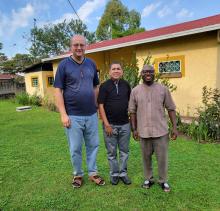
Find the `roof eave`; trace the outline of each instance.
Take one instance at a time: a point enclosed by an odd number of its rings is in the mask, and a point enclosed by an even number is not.
[[[213,24],[215,25],[211,25],[199,28],[182,31],[159,36],[157,36],[150,38],[141,39],[133,41],[121,43],[120,44],[105,46],[106,47],[95,48],[90,50],[86,50],[85,53],[86,54],[95,53],[97,52],[110,50],[120,48],[137,45],[158,41],[175,38],[189,35],[201,33],[210,31],[219,30],[220,28],[220,24]],[[71,55],[71,53],[68,54],[56,56],[52,58],[48,58],[42,59],[42,63],[43,62],[60,59],[65,58]]]
[[[210,31],[219,30],[220,28],[220,24],[215,24],[215,25],[203,27],[195,29],[188,30],[174,33],[163,35],[150,38],[142,39],[133,41],[109,46],[98,48],[93,49],[89,50],[86,51],[86,54],[92,53],[109,50],[119,48],[131,46],[136,45],[153,42],[158,41],[175,38],[189,35],[201,33]]]

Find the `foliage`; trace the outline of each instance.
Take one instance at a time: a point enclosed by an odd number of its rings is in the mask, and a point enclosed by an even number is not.
[[[206,88],[208,87],[204,85],[203,89],[202,98],[203,106],[199,108],[198,109],[198,117],[197,119],[192,121],[192,123],[188,124],[180,122],[178,126],[178,130],[182,132],[198,142],[204,141],[209,142],[220,140],[220,91],[217,89]]]
[[[1,64],[0,70],[2,70],[2,72],[12,73],[13,74],[19,72],[20,72],[26,67],[34,63],[34,58],[29,54],[16,54],[15,56],[8,60],[2,61]]]
[[[204,86],[203,88],[202,101],[204,105],[204,106],[198,109],[198,111],[199,117],[198,122],[203,125],[204,128],[206,128],[208,137],[214,140],[220,139],[220,91],[219,89],[215,89],[207,88],[207,86]]]
[[[29,50],[31,54],[32,55],[37,58],[44,58],[50,56],[61,54],[69,49],[70,39],[74,34],[79,34],[84,35],[87,39],[87,43],[92,43],[96,41],[95,34],[96,33],[92,33],[87,30],[87,26],[79,20],[73,19],[69,22],[64,21],[61,23],[55,24],[45,25],[41,28],[35,27],[31,29],[31,42],[32,44]]]
[[[2,63],[8,59],[6,55],[5,57],[5,54],[1,52],[0,53],[0,72],[4,72],[2,70]],[[3,45],[0,41],[0,52],[3,48]]]
[[[15,98],[15,102],[22,105],[26,105],[41,106],[42,99],[37,94],[31,95],[29,95],[29,94],[25,92],[21,92],[21,93],[16,94]]]
[[[64,130],[60,123],[59,113],[49,112],[41,107],[37,107],[31,110],[23,112],[15,112],[15,104],[2,100],[0,103],[0,132],[1,136],[0,141],[0,158],[1,162],[0,167],[0,210],[65,210],[92,211],[97,210],[116,211],[154,210],[219,210],[220,206],[220,192],[218,187],[219,181],[220,145],[207,144],[202,145],[179,138],[177,141],[169,143],[169,180],[172,190],[170,193],[164,193],[159,186],[155,183],[150,190],[142,189],[141,185],[144,180],[140,149],[140,145],[131,139],[130,144],[130,152],[128,162],[128,173],[132,181],[132,185],[126,186],[121,182],[116,186],[112,186],[109,182],[109,169],[103,137],[101,124],[99,125],[100,137],[100,144],[97,158],[97,162],[99,173],[106,181],[106,185],[102,187],[97,186],[88,180],[88,176],[85,172],[83,187],[77,190],[72,189],[71,183],[72,175],[72,171],[68,147]],[[83,146],[83,169],[86,170],[85,148]],[[153,156],[153,165],[156,166],[156,160]],[[155,178],[157,178],[157,171],[155,171]]]
[[[15,95],[15,102],[19,103],[17,104],[25,105],[29,105],[29,96],[26,92],[22,92]]]
[[[141,78],[139,74],[139,69],[137,63],[138,61],[135,57],[132,62],[128,64],[125,64],[123,68],[124,74],[123,73],[123,78],[128,81],[131,87],[132,88],[133,88],[137,85],[139,84]]]
[[[97,28],[96,33],[98,40],[106,40],[114,38],[126,36],[132,34],[146,30],[144,28],[140,28],[141,20],[141,18],[140,13],[134,10],[128,11],[127,7],[123,5],[121,1],[119,0],[110,0],[107,4],[104,13],[101,18],[99,22],[99,24]]]
[[[48,109],[50,111],[57,111],[57,108],[55,104],[46,96],[42,99],[42,105],[43,107]]]

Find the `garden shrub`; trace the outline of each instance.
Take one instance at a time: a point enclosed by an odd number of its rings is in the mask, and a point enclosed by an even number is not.
[[[15,95],[15,101],[19,104],[23,105],[27,105],[40,106],[41,104],[41,100],[42,100],[40,96],[39,98],[39,96],[35,94],[33,95],[29,95],[29,94],[25,92],[22,92]]]
[[[55,103],[53,103],[46,95],[42,100],[42,106],[46,108],[50,111],[57,111],[57,107],[56,107]]]
[[[202,106],[197,109],[198,115],[198,116],[197,120],[192,121],[192,123],[188,124],[180,122],[178,126],[178,130],[182,132],[198,142],[204,141],[209,142],[220,140],[220,91],[217,89],[206,88],[208,87],[206,86],[203,87],[202,96],[202,100],[203,106]]]
[[[29,105],[29,97],[28,93],[24,92],[21,92],[15,95],[15,100],[18,104],[25,105]]]
[[[207,88],[207,86],[204,86],[203,89],[202,97],[202,101],[204,106],[199,108],[198,111],[199,117],[198,122],[203,125],[203,129],[206,128],[207,132],[207,136],[213,140],[219,140],[220,138],[220,91],[219,89],[215,89]]]

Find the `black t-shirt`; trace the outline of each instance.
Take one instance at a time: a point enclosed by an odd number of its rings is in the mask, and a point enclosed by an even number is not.
[[[98,98],[98,103],[104,105],[105,112],[108,120],[110,124],[121,125],[125,124],[129,122],[128,115],[128,104],[131,90],[130,86],[128,82],[122,79],[119,80],[116,84],[113,80],[109,79],[100,86]]]

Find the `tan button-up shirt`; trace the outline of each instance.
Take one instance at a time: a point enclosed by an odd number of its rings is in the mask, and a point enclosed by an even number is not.
[[[160,137],[168,133],[168,128],[167,121],[165,113],[165,107],[169,111],[176,108],[170,93],[168,89],[164,86],[156,82],[154,82],[150,87],[145,84],[141,84],[137,86],[132,90],[130,98],[129,107],[129,113],[136,113],[137,117],[137,130],[141,138]]]

